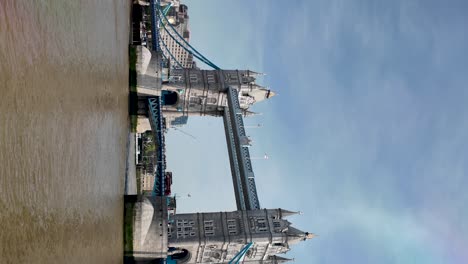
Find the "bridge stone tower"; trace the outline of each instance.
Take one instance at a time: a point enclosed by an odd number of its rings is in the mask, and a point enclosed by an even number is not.
[[[255,83],[257,76],[261,74],[247,70],[211,70],[189,69],[173,69],[170,74],[169,80],[162,85],[161,94],[163,101],[163,111],[165,117],[194,116],[202,116],[206,115],[211,116],[222,116],[224,109],[227,105],[227,101],[226,97],[227,87],[231,87],[238,90],[240,95],[239,99],[241,108],[245,110],[244,115],[250,115],[248,108],[255,103],[269,98],[275,95],[272,91]]]
[[[276,255],[288,252],[291,245],[312,238],[313,234],[301,231],[291,226],[291,223],[283,218],[296,213],[281,209],[264,209],[258,210],[209,213],[177,214],[168,220],[168,236],[169,254],[174,253],[173,258],[177,259],[177,263],[228,263],[249,241],[254,243],[245,256],[243,263],[261,263],[266,264],[283,263],[290,260]]]
[[[259,75],[264,75],[250,70],[202,70],[198,68],[182,69],[169,69],[161,67],[161,55],[154,51],[150,51],[144,47],[138,45],[137,50],[137,61],[136,65],[137,81],[138,108],[137,113],[142,116],[147,116],[148,108],[147,99],[156,96],[161,96],[163,105],[162,110],[167,123],[170,123],[176,119],[185,120],[189,116],[222,116],[224,108],[227,104],[226,94],[228,86],[239,91],[239,100],[241,108],[244,110],[244,115],[249,115],[254,113],[248,111],[249,107],[255,103],[270,98],[276,94],[272,91],[255,83],[256,79]]]

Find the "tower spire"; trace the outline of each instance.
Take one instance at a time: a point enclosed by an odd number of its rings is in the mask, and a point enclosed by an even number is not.
[[[247,71],[249,76],[255,76],[255,77],[259,76],[263,76],[267,75],[265,73],[261,73],[249,70]]]
[[[273,256],[271,256],[270,259],[272,260],[272,264],[280,264],[292,261],[294,261],[294,259],[291,259],[275,255]]]
[[[303,213],[299,211],[293,211],[285,210],[280,208],[279,210],[280,212],[280,216],[281,218],[290,216],[295,215],[299,215]]]

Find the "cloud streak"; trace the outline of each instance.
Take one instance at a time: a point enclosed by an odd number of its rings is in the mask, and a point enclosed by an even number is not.
[[[239,2],[226,4],[236,19],[227,22],[220,10],[219,0],[205,5],[215,21],[223,21],[223,27],[210,25],[211,21],[200,19],[197,32],[192,26],[194,37],[202,27],[207,26],[197,46],[209,47],[211,54],[220,60],[219,65],[261,67],[268,73],[265,82],[281,95],[254,107],[266,114],[246,122],[263,123],[263,128],[248,131],[254,140],[253,153],[269,152],[270,160],[254,162],[260,201],[264,207],[280,207],[304,211],[305,215],[293,219],[294,225],[322,235],[315,241],[296,246],[291,255],[300,263],[437,263],[467,263],[468,230],[467,195],[462,187],[467,186],[468,137],[466,73],[468,56],[464,51],[468,41],[464,28],[466,7],[461,4],[445,5],[424,1],[361,2],[339,1],[299,1],[287,5]],[[177,188],[197,189],[197,195],[211,197],[190,203],[192,210],[223,209],[223,204],[233,204],[233,194],[226,154],[224,158],[219,158],[225,147],[221,120],[213,127],[208,123],[192,120],[186,130],[196,132],[200,142],[198,152],[186,150],[186,144],[178,137],[171,138],[175,153],[188,152],[183,163],[172,158],[171,165],[192,168],[179,172],[201,180],[177,183]],[[190,14],[194,20],[203,14]],[[228,193],[226,197],[213,201],[212,197],[221,197]],[[222,41],[217,38],[223,34],[228,36]],[[212,152],[201,158],[208,149]],[[204,191],[211,186],[209,194]]]

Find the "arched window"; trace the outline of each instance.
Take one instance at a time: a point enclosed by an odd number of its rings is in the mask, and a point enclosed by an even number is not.
[[[174,105],[177,103],[178,99],[178,95],[176,92],[172,91],[162,91],[161,96],[162,105],[171,106],[169,105]]]
[[[207,98],[207,103],[210,104],[216,104],[217,100],[216,98]]]
[[[184,249],[174,249],[179,252],[176,252],[178,253],[172,255],[168,257],[168,259],[175,260],[177,264],[186,263],[190,260],[191,256],[190,252],[188,250]]]

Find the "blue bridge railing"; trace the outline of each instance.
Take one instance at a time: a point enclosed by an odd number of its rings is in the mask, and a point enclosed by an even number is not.
[[[165,168],[165,155],[164,151],[165,147],[165,142],[163,132],[163,122],[161,106],[161,97],[156,97],[148,99],[149,107],[149,113],[150,123],[154,136],[154,140],[156,145],[157,161],[155,175],[155,181],[152,194],[154,196],[164,196],[165,188],[164,184]]]
[[[157,16],[159,1],[155,0],[151,0],[150,2],[151,14],[152,34],[152,50],[156,51],[160,51],[159,36],[159,19],[157,19]]]

